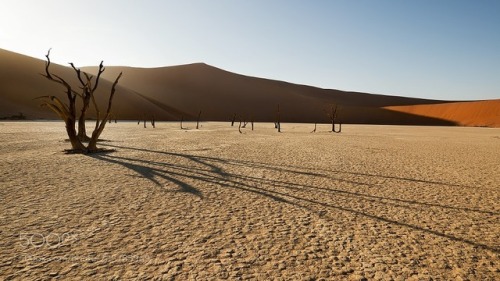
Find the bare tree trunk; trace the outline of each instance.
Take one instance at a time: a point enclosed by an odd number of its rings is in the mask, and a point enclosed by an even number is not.
[[[199,129],[199,124],[202,111],[200,110],[198,115],[196,129]]]
[[[183,115],[181,115],[180,128],[181,130],[184,129],[183,126]]]
[[[74,120],[68,120],[64,123],[66,123],[66,131],[68,135],[72,148],[73,151],[84,151],[85,147],[82,143],[80,139],[78,138],[77,133],[75,129],[75,125],[76,125]]]
[[[333,105],[332,103],[331,109],[331,113],[329,115],[330,119],[332,123],[332,128],[331,132],[338,133],[342,132],[341,131],[341,124],[339,121],[339,128],[338,132],[335,128],[335,121],[337,117],[337,105]]]
[[[80,140],[84,141],[88,141],[91,139],[87,136],[86,129],[86,123],[85,125],[86,117],[86,113],[90,105],[90,102],[94,95],[95,90],[96,90],[99,83],[100,75],[105,71],[102,60],[98,69],[98,73],[94,84],[92,87],[92,76],[90,76],[84,72],[84,76],[86,77],[86,83],[82,77],[82,73],[80,69],[75,67],[73,63],[70,63],[71,67],[75,70],[78,80],[81,85],[82,93],[80,96],[82,100],[82,107],[79,119],[78,120],[78,136]]]
[[[155,128],[155,119],[153,114],[151,122],[153,128]]]
[[[85,147],[82,142],[80,138],[79,138],[75,129],[75,125],[76,105],[75,106],[76,101],[76,97],[70,97],[70,91],[68,88],[67,96],[68,94],[69,102],[69,118],[66,118],[65,122],[66,128],[66,129],[72,148],[73,151],[84,151]]]
[[[281,132],[280,116],[280,106],[278,103],[277,116],[277,121],[276,126],[278,130],[278,132]]]
[[[90,137],[88,137],[86,130],[85,122],[86,118],[86,112],[89,106],[90,99],[88,102],[85,99],[84,102],[78,121],[78,138],[82,141],[89,141],[90,139]]]
[[[251,126],[253,132],[254,129],[254,118],[252,115],[251,120]]]
[[[243,132],[241,131],[242,125],[242,121],[240,118],[239,125],[238,129],[240,134]]]
[[[311,133],[315,133],[316,132],[317,124],[316,122],[315,124],[313,132],[312,130]]]
[[[110,95],[108,101],[108,105],[105,116],[101,122],[100,118],[100,114],[99,109],[95,100],[93,96],[92,98],[96,112],[96,121],[95,128],[92,134],[91,138],[87,147],[87,152],[94,152],[98,151],[96,145],[98,140],[104,129],[107,122],[110,117],[111,113],[112,103],[118,82],[122,75],[121,71],[114,82],[112,86]]]
[[[146,128],[146,120],[144,117],[143,124],[144,128]]]
[[[234,124],[236,117],[236,113],[234,113],[231,124],[231,126],[234,126]]]

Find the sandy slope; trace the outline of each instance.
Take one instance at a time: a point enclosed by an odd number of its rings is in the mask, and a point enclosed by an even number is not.
[[[56,95],[66,102],[65,89],[58,84],[52,83],[39,74],[44,72],[45,65],[44,61],[0,49],[0,117],[7,117],[21,112],[29,118],[42,118],[57,119],[57,116],[48,109],[39,107],[40,101],[34,98],[47,95]],[[172,118],[172,113],[166,112],[162,110],[156,105],[135,94],[132,90],[119,86],[117,92],[113,108],[115,115],[122,119],[135,119],[145,114],[155,114],[157,118]],[[67,80],[77,90],[79,85],[73,70],[69,67],[53,64],[51,67],[51,71]],[[103,79],[97,92],[96,97],[103,111],[107,103],[107,99],[109,95],[112,83]],[[113,76],[109,79],[113,82],[116,76]]]
[[[436,118],[453,121],[462,126],[475,126],[500,127],[500,99],[496,100],[469,102],[459,102],[442,104],[422,105],[399,106],[385,107],[388,109],[400,112]]]
[[[201,109],[205,120],[217,120],[221,121],[230,120],[235,113],[248,120],[253,117],[256,121],[274,121],[276,117],[277,105],[280,105],[281,120],[292,122],[329,122],[327,114],[332,103],[340,105],[342,109],[339,115],[344,122],[351,123],[453,125],[453,122],[427,117],[422,117],[384,109],[384,106],[437,103],[444,103],[439,101],[351,92],[318,88],[314,87],[236,74],[201,63],[185,65],[155,68],[108,67],[104,77],[110,78],[122,71],[126,74],[121,82],[124,86],[137,91],[144,95],[189,113],[194,117]],[[91,73],[95,72],[97,68],[83,68]]]
[[[101,144],[118,150],[113,153],[90,156],[61,154],[66,147],[63,124],[50,122],[28,123],[0,123],[0,169],[2,173],[0,184],[0,279],[44,279],[55,278],[115,280],[148,279],[155,277],[159,280],[283,279],[296,280],[392,280],[430,280],[497,280],[500,276],[500,175],[498,171],[500,155],[500,133],[499,129],[434,127],[344,126],[342,134],[330,134],[327,126],[319,126],[319,133],[311,134],[311,124],[283,125],[284,134],[275,133],[271,124],[257,123],[255,132],[247,129],[241,134],[227,123],[203,123],[202,130],[179,130],[177,123],[159,123],[156,129],[144,129],[133,123],[111,124],[102,136],[110,141]]]

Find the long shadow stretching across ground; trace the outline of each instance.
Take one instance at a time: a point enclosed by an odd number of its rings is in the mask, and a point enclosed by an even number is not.
[[[138,173],[140,177],[148,179],[162,190],[168,192],[162,186],[160,179],[170,182],[179,187],[178,191],[188,193],[203,198],[202,192],[190,183],[198,181],[249,192],[281,202],[300,207],[324,217],[324,214],[316,209],[321,207],[345,212],[427,233],[451,240],[482,248],[496,253],[500,253],[499,245],[490,245],[455,236],[450,234],[413,224],[396,220],[367,212],[306,197],[311,191],[324,192],[337,196],[346,197],[350,200],[363,200],[379,204],[384,204],[418,211],[425,207],[439,208],[489,216],[498,216],[499,212],[460,207],[449,206],[440,204],[400,199],[360,193],[351,191],[304,184],[299,184],[287,181],[243,175],[235,172],[229,172],[231,166],[267,170],[277,172],[308,176],[323,177],[329,179],[333,182],[345,182],[355,186],[371,186],[366,183],[334,177],[307,168],[291,166],[278,166],[250,161],[218,158],[214,157],[200,156],[139,148],[102,144],[109,147],[139,151],[167,156],[172,162],[155,161],[105,154],[90,155],[93,158],[122,166]],[[351,174],[360,176],[385,178],[395,180],[425,183],[444,186],[459,186],[451,184],[407,178],[403,178],[385,175],[378,175],[338,171],[318,170],[323,172]],[[281,188],[291,191],[286,193],[281,191],[273,190],[273,188]],[[162,159],[162,157],[155,157],[155,159]]]

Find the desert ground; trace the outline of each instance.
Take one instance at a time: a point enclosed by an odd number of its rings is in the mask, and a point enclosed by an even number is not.
[[[254,132],[247,125],[242,134],[228,123],[207,122],[197,131],[193,123],[185,123],[187,129],[181,130],[178,123],[158,122],[155,129],[132,122],[108,123],[100,146],[117,151],[91,155],[69,155],[62,152],[71,146],[66,142],[63,122],[0,122],[0,280],[88,279],[108,280],[432,280],[500,280],[500,129],[481,128],[344,125],[341,134],[330,133],[328,124],[318,125],[318,132],[312,134],[313,124],[282,124],[283,133],[277,133],[271,123],[256,123]]]

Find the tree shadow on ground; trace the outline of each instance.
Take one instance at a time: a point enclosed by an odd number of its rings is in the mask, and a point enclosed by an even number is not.
[[[289,181],[246,175],[238,172],[239,168],[269,170],[275,173],[318,177],[322,177],[329,180],[333,183],[347,183],[352,186],[371,186],[366,183],[335,177],[330,174],[349,174],[368,177],[376,177],[402,181],[424,183],[436,185],[457,187],[457,185],[417,179],[340,171],[317,170],[312,172],[309,168],[302,167],[275,165],[244,160],[238,160],[153,150],[149,149],[103,144],[101,145],[118,149],[124,149],[153,154],[153,160],[148,160],[111,154],[89,155],[96,159],[122,166],[135,172],[141,177],[147,179],[159,187],[163,187],[162,180],[176,185],[179,192],[185,192],[203,198],[202,191],[196,187],[197,182],[208,183],[225,188],[232,188],[263,196],[276,201],[305,209],[324,217],[324,209],[336,210],[422,232],[499,253],[500,249],[497,245],[490,245],[464,238],[446,231],[435,230],[427,226],[423,226],[383,216],[376,212],[370,214],[363,209],[359,210],[348,205],[328,202],[310,195],[320,192],[342,197],[353,202],[369,203],[383,205],[389,205],[399,208],[403,208],[418,212],[430,208],[451,210],[457,212],[458,217],[464,212],[468,214],[492,217],[496,217],[500,214],[494,211],[444,205],[440,204],[380,196],[309,184],[301,184]]]

